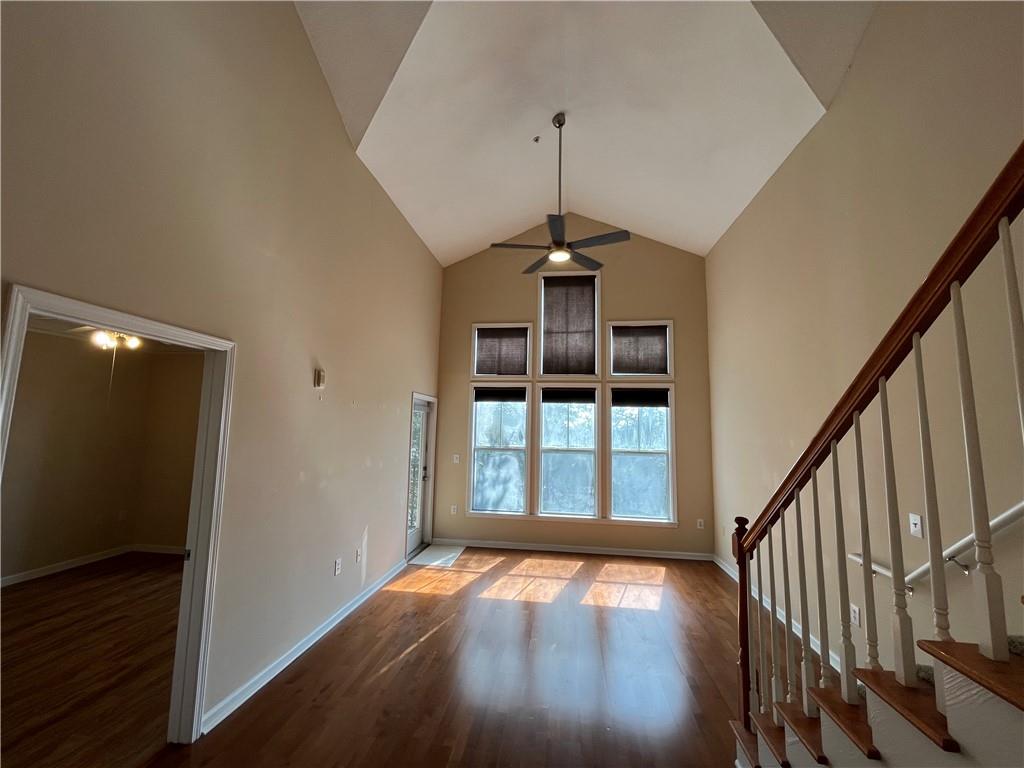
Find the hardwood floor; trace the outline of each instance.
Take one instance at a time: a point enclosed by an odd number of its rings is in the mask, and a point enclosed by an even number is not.
[[[132,553],[5,588],[0,593],[0,675],[0,760],[5,768],[61,766],[118,768],[138,766],[165,746],[182,565],[181,556]]]
[[[213,731],[191,747],[167,746],[147,764],[153,768],[188,766],[524,766],[732,766],[736,744],[728,723],[734,716],[736,681],[735,584],[712,563],[471,549],[450,570],[409,567]]]

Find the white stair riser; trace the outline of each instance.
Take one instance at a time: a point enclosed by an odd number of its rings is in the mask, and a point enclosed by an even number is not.
[[[797,735],[788,724],[785,726],[786,740],[786,755],[791,768],[816,768],[818,764],[815,758],[804,746]]]
[[[761,768],[781,768],[780,764],[775,758],[771,751],[768,747],[763,737],[758,733],[757,737],[758,745],[758,760]]]
[[[822,709],[821,716],[821,733],[823,750],[833,768],[883,768],[888,765],[883,756],[882,760],[872,760],[866,757],[831,718]]]
[[[945,752],[919,730],[869,689],[867,693],[867,708],[874,744],[884,757],[887,765],[893,768],[962,768],[979,765],[964,754]]]
[[[1024,766],[1024,713],[952,669],[943,666],[944,672],[947,723],[950,733],[959,743],[963,752],[979,764],[992,767],[1011,766],[1015,767]]]
[[[735,768],[753,768],[746,758],[742,746],[737,739],[736,750],[736,759],[734,762]]]

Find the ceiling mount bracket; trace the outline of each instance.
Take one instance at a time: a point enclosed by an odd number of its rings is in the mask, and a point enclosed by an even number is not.
[[[566,120],[564,112],[559,112],[554,115],[552,119],[552,123],[556,128],[561,129],[565,124]]]

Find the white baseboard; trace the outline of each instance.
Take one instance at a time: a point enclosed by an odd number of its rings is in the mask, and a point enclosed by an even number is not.
[[[738,582],[738,570],[716,555],[714,557],[714,562],[728,575],[734,580]],[[761,600],[764,608],[770,611],[770,600],[767,595],[762,598],[758,588],[754,587],[752,591],[755,598]],[[810,644],[813,650],[820,655],[820,641],[813,633],[809,633]],[[830,649],[829,656],[831,664],[837,671],[840,667],[840,659],[837,653]],[[794,619],[791,623],[791,631],[798,637],[802,636],[802,625]],[[783,607],[776,604],[776,615],[779,622],[785,625],[786,619]]]
[[[620,548],[596,547],[585,546],[485,540],[434,538],[432,543],[441,545],[524,550],[586,554],[628,556],[654,558],[711,561],[715,557],[710,553],[701,553]]]
[[[209,732],[332,629],[407,566],[404,558],[371,584],[285,653],[240,687],[206,711],[202,718],[201,730],[204,734]]]
[[[124,545],[86,555],[3,577],[0,581],[0,588],[53,574],[131,552],[141,552],[184,555],[185,547],[181,547],[166,545]]]

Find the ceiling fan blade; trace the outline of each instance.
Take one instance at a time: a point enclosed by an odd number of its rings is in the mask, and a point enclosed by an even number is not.
[[[594,271],[600,270],[604,265],[586,255],[575,250],[571,250],[571,257],[572,261],[589,270]]]
[[[533,263],[523,270],[523,274],[531,274],[537,271],[541,268],[547,263],[548,259],[547,255],[544,256]]]
[[[570,249],[574,249],[599,246],[626,241],[630,240],[630,232],[623,230],[620,230],[612,232],[594,236],[580,240],[571,242],[567,244]]]
[[[495,248],[518,249],[541,250],[549,250],[549,246],[545,245],[520,244],[514,243],[492,243],[490,247]]]
[[[553,243],[558,244],[565,244],[565,228],[564,217],[561,215],[548,214],[547,219],[549,229]]]

